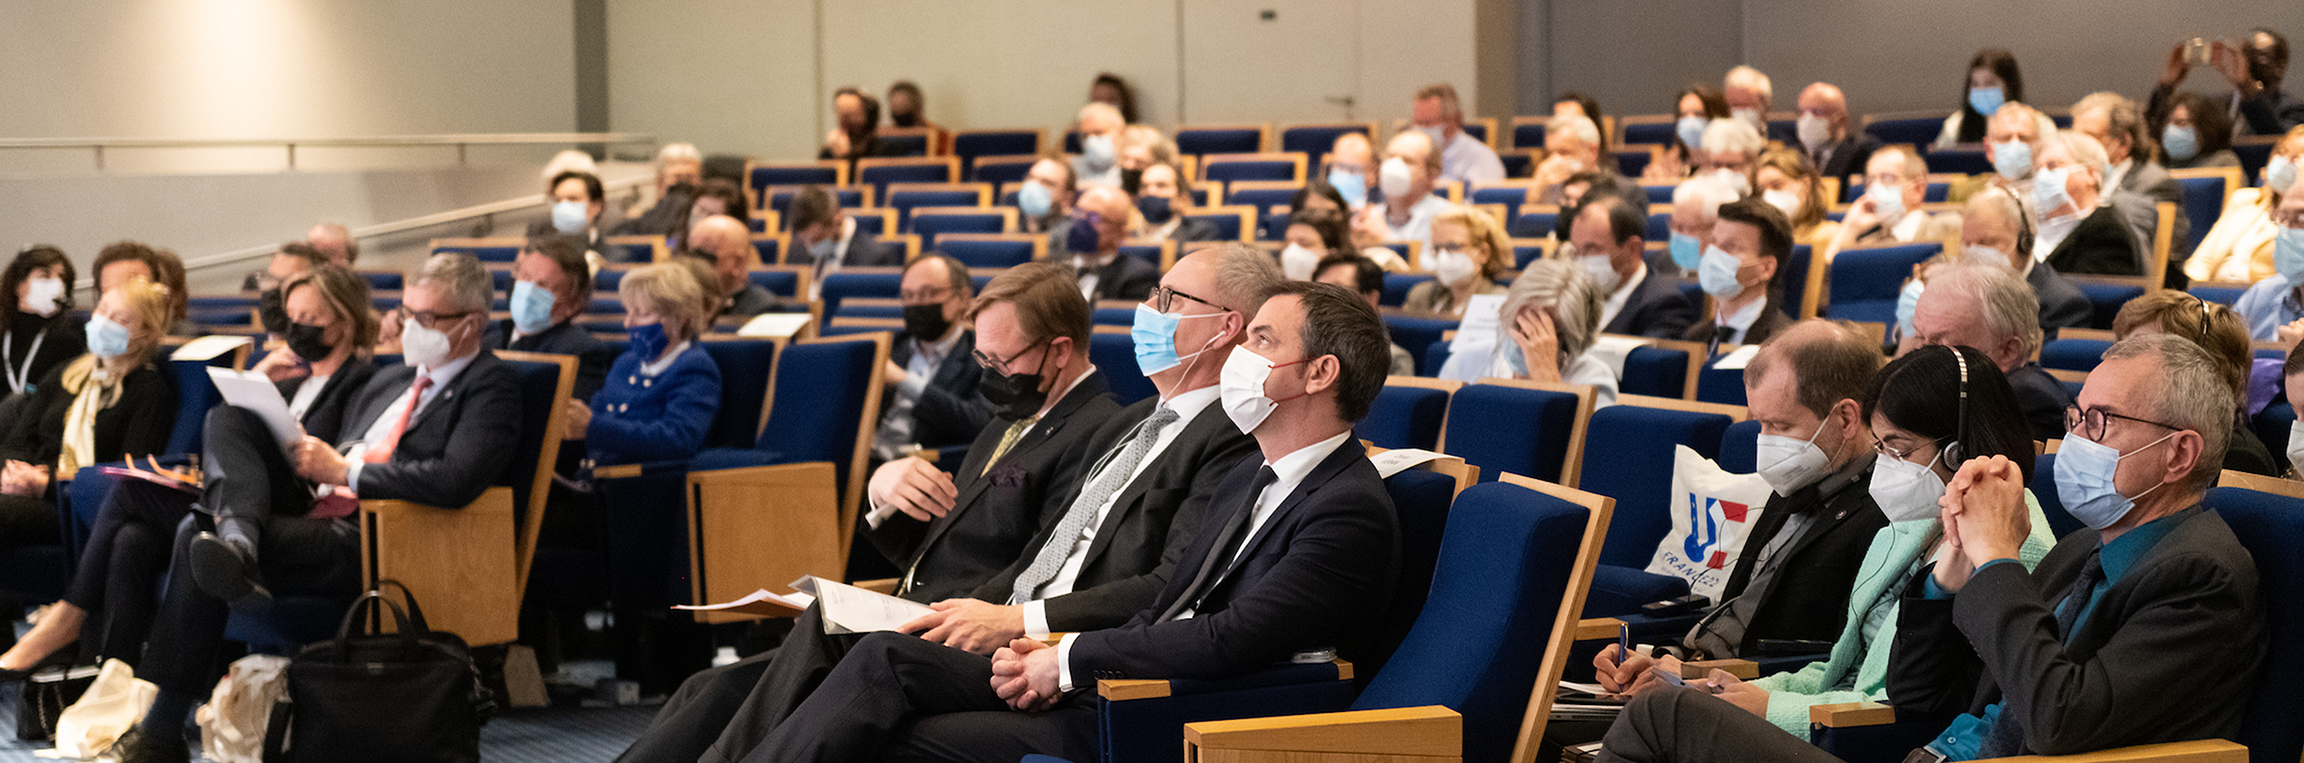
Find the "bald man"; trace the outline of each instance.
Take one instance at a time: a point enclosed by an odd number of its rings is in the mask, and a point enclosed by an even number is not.
[[[750,243],[750,233],[745,224],[730,216],[715,215],[696,222],[689,232],[689,254],[711,259],[720,294],[726,298],[720,314],[749,317],[768,312],[792,309],[791,300],[772,293],[749,279],[748,270],[760,264],[757,251]]]
[[[1817,82],[1804,89],[1798,99],[1799,115],[1794,128],[1802,151],[1823,176],[1846,179],[1850,174],[1863,171],[1873,151],[1882,144],[1878,139],[1860,130],[1852,129],[1845,97],[1840,89],[1829,83]]]
[[[1354,228],[1369,239],[1376,242],[1415,241],[1430,243],[1432,218],[1449,206],[1448,200],[1432,194],[1443,165],[1430,136],[1420,132],[1406,131],[1394,136],[1388,143],[1383,162],[1378,168],[1379,188],[1384,194],[1383,204],[1370,204],[1354,218]]]
[[[1372,145],[1368,136],[1364,133],[1350,132],[1338,136],[1326,158],[1327,170],[1324,175],[1326,181],[1341,194],[1351,212],[1364,208],[1378,180]]]
[[[1077,272],[1082,293],[1089,300],[1144,300],[1160,281],[1161,275],[1158,265],[1141,258],[1122,255],[1118,250],[1126,238],[1133,200],[1128,193],[1112,187],[1086,189],[1081,195],[1070,224],[1060,241],[1052,239],[1051,248],[1062,246],[1063,252],[1052,252],[1051,258],[1067,263]]]

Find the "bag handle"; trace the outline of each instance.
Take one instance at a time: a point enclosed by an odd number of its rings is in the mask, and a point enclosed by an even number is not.
[[[430,633],[426,619],[412,592],[402,583],[394,579],[382,579],[377,582],[374,591],[381,593],[387,586],[398,589],[405,604],[408,617],[416,631]]]
[[[408,616],[399,604],[385,597],[377,590],[370,590],[362,595],[347,611],[332,645],[336,660],[341,662],[348,659],[350,639],[354,628],[371,605],[389,608],[395,620],[403,653],[413,653],[417,650],[416,632],[412,629]]]

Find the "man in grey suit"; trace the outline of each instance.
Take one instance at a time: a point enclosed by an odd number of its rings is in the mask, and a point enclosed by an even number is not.
[[[2140,246],[2149,253],[2157,226],[2157,203],[2178,204],[2172,234],[2168,281],[2172,288],[2183,288],[2182,261],[2190,254],[2189,217],[2182,213],[2182,189],[2168,171],[2156,160],[2141,111],[2134,101],[2113,92],[2097,92],[2084,97],[2072,107],[2072,130],[2096,139],[2105,148],[2110,162],[2104,186],[2112,191],[2107,195],[2137,236]]]
[[[2028,754],[2061,755],[2123,746],[2234,736],[2266,652],[2266,627],[2255,562],[2222,519],[2199,504],[2218,474],[2230,428],[2231,395],[2207,353],[2180,337],[2151,333],[2117,343],[2088,378],[2056,464],[2058,497],[2087,527],[2066,537],[2030,573],[2014,561],[2028,527],[2024,482],[2017,465],[2002,457],[1968,461],[1949,484],[1943,502],[1944,551],[1905,589],[1889,671],[1890,702],[1900,714],[1961,713],[1929,747],[1932,759],[1966,760]],[[1602,760],[1828,760],[1830,756],[1753,715],[1696,690],[1647,694],[1629,705],[1609,733]]]

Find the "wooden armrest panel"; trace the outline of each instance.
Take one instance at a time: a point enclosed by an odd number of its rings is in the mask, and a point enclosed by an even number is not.
[[[381,579],[399,580],[417,598],[432,629],[455,633],[472,645],[505,643],[517,640],[517,554],[512,490],[495,486],[466,508],[441,508],[394,500],[362,500],[360,516],[365,584],[372,587]]]
[[[2249,760],[2247,747],[2221,738],[2135,746],[2060,756],[2021,756],[1988,760],[2006,763],[2245,763]]]
[[[810,462],[689,473],[687,481],[692,596],[699,602],[729,601],[761,588],[781,585],[807,574],[840,580],[847,565],[834,466],[828,462]],[[758,615],[727,612],[697,612],[700,622],[732,622],[761,619]]]
[[[1186,747],[1204,750],[1253,750],[1407,756],[1462,756],[1462,716],[1442,706],[1425,706],[1409,708],[1328,713],[1195,723],[1184,726]]]
[[[1575,640],[1581,641],[1619,638],[1624,623],[1621,619],[1610,617],[1581,619],[1576,626]]]
[[[1688,680],[1705,679],[1713,669],[1724,670],[1740,680],[1752,680],[1758,677],[1757,663],[1749,660],[1735,659],[1722,659],[1718,660],[1686,661],[1681,662],[1680,677]]]
[[[1848,728],[1892,724],[1896,718],[1893,708],[1885,704],[1873,702],[1817,704],[1810,708],[1810,724],[1833,728]]]
[[[878,579],[858,581],[851,584],[855,587],[874,592],[894,596],[900,580],[896,578],[884,578]]]
[[[620,464],[618,465],[596,466],[592,471],[592,477],[599,479],[620,479],[640,476],[645,471],[642,464]]]
[[[1097,681],[1098,695],[1107,701],[1120,701],[1161,698],[1170,696],[1172,690],[1169,681],[1162,679],[1107,679]]]

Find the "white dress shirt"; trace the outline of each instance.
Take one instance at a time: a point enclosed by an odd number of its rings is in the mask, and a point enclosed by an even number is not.
[[[382,412],[363,435],[360,442],[347,451],[347,487],[357,494],[359,490],[359,478],[365,463],[362,457],[368,448],[381,446],[410,406],[414,405],[414,411],[406,416],[412,427],[426,406],[438,398],[442,392],[479,354],[475,353],[446,362],[438,369],[418,368],[418,374],[411,378],[410,387]],[[426,388],[420,400],[411,400],[415,389],[415,378],[432,378],[432,383]]]
[[[1603,303],[1600,319],[1595,329],[1610,325],[1628,302],[1630,295],[1640,287],[1650,272],[1644,261],[1636,264],[1636,272],[1620,284],[1616,290],[1609,295]]]

